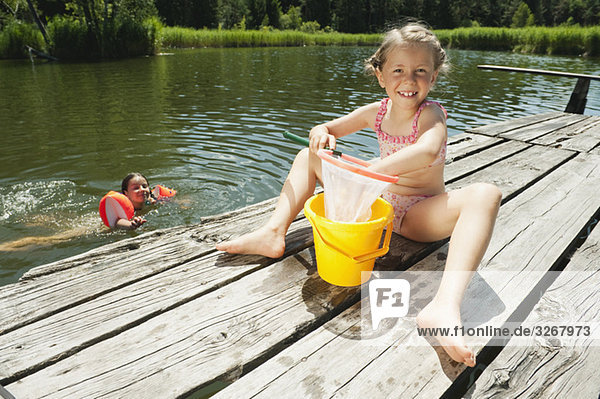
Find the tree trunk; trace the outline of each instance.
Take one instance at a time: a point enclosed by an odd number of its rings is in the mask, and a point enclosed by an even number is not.
[[[50,46],[50,44],[47,33],[44,26],[41,21],[37,13],[31,0],[27,0],[27,3],[34,18],[42,34],[47,45]]]

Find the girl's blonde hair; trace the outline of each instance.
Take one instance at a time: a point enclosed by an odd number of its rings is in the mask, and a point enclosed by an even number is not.
[[[437,37],[426,27],[418,23],[410,23],[400,28],[396,28],[389,31],[385,34],[383,42],[377,51],[369,58],[365,62],[365,69],[368,74],[375,75],[375,70],[380,70],[386,61],[389,53],[393,48],[405,46],[422,45],[429,46],[433,55],[434,69],[444,74],[449,69],[449,65],[446,53]]]

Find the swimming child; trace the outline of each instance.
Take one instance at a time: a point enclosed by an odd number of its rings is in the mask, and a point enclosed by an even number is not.
[[[434,242],[450,236],[447,260],[439,288],[433,299],[417,316],[417,324],[424,328],[462,326],[460,308],[465,291],[489,244],[501,200],[501,193],[494,185],[482,183],[446,192],[443,176],[447,137],[446,112],[440,104],[427,99],[428,93],[434,85],[439,73],[449,68],[446,54],[435,35],[421,24],[409,24],[401,28],[389,31],[379,49],[365,62],[366,70],[375,76],[388,97],[357,109],[346,115],[312,128],[309,135],[310,145],[296,156],[273,213],[267,223],[257,230],[230,241],[217,244],[216,249],[233,253],[253,253],[275,258],[282,256],[285,249],[285,235],[291,223],[314,192],[316,182],[321,180],[321,160],[315,153],[326,146],[335,149],[337,139],[368,127],[376,132],[382,158],[370,167],[373,171],[400,177],[383,196],[393,205],[395,212],[394,231],[409,239],[422,242]],[[439,337],[435,337],[451,358],[470,366],[475,366],[475,354],[467,347],[463,337]]]
[[[123,180],[121,186],[121,191],[131,202],[135,210],[140,210],[147,205],[152,204],[165,197],[174,196],[176,191],[159,186],[160,190],[154,190],[163,194],[158,194],[158,199],[150,190],[148,179],[140,173],[135,172],[127,175]],[[32,246],[45,246],[57,244],[66,241],[88,234],[97,228],[91,226],[86,225],[82,226],[77,226],[66,231],[49,236],[31,236],[0,244],[0,250],[5,252],[26,250]],[[146,219],[140,216],[135,216],[129,220],[122,218],[118,219],[112,227],[119,229],[133,230],[138,228],[146,222]]]
[[[148,181],[146,177],[140,173],[135,172],[127,175],[123,180],[121,186],[121,192],[130,200],[133,205],[135,210],[141,210],[145,205],[155,203],[156,199],[152,195]],[[135,216],[129,220],[122,218],[118,219],[113,227],[120,229],[132,230],[136,229],[148,221],[140,216]]]

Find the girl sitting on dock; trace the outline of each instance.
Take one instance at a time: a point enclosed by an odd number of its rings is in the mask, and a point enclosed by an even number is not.
[[[366,70],[375,76],[389,98],[361,107],[342,117],[314,127],[310,132],[310,148],[302,150],[296,157],[284,185],[274,212],[266,224],[255,231],[230,241],[219,243],[216,249],[232,253],[257,254],[275,258],[283,256],[285,248],[285,234],[307,199],[312,196],[317,181],[321,181],[321,160],[315,153],[326,146],[335,149],[337,139],[369,127],[376,132],[380,146],[381,160],[370,167],[373,171],[400,177],[382,196],[393,205],[395,213],[394,231],[409,239],[422,242],[432,242],[450,237],[448,255],[442,280],[434,298],[417,316],[418,326],[426,328],[462,326],[460,308],[465,291],[489,244],[501,199],[501,192],[493,185],[481,183],[446,192],[443,176],[447,137],[446,112],[440,104],[426,99],[439,74],[449,68],[446,54],[436,36],[421,24],[409,24],[399,29],[394,29],[387,33],[381,46],[366,62]],[[467,347],[463,337],[439,337],[435,337],[451,358],[470,366],[475,366],[475,354]]]

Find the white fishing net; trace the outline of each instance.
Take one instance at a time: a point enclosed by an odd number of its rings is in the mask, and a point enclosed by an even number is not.
[[[376,200],[387,188],[392,183],[366,176],[356,172],[337,165],[331,162],[332,157],[321,150],[318,155],[323,159],[322,166],[322,177],[324,189],[325,217],[336,222],[364,222],[369,220],[371,216],[371,206]],[[350,166],[350,169],[357,168],[365,169],[365,166],[353,162],[345,157],[336,157],[336,160]]]

